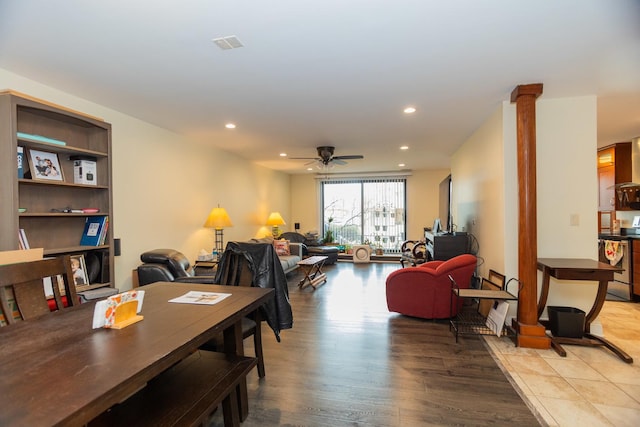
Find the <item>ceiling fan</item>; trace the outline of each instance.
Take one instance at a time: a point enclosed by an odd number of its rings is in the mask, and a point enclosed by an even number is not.
[[[344,165],[348,163],[344,160],[361,159],[365,157],[362,155],[353,155],[333,156],[335,147],[331,146],[318,146],[317,149],[318,157],[313,158],[305,157],[296,158],[292,157],[291,159],[296,160],[313,160],[306,165],[316,163],[320,166],[328,167],[334,165]]]

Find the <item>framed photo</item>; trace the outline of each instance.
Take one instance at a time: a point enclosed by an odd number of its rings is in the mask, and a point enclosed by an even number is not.
[[[84,255],[74,255],[70,257],[71,259],[71,266],[73,274],[73,279],[75,286],[81,286],[90,285],[88,277]]]
[[[32,177],[32,179],[42,180],[63,181],[63,172],[57,154],[55,153],[29,149],[29,165]]]

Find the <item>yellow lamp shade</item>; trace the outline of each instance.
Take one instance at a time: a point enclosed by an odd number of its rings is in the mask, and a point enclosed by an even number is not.
[[[212,209],[204,224],[204,227],[211,228],[220,229],[233,226],[229,216],[224,208],[218,207]]]
[[[267,225],[276,226],[282,225],[286,225],[285,221],[284,220],[279,212],[272,212],[267,220]]]

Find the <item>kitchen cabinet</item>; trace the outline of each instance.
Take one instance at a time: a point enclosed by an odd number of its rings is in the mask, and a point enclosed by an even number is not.
[[[599,149],[597,157],[598,165],[598,211],[632,210],[628,203],[637,201],[638,197],[636,194],[640,188],[638,187],[627,187],[615,188],[616,185],[632,182],[632,167],[631,142],[621,142]]]
[[[640,239],[632,239],[632,266],[631,273],[632,271],[631,279],[632,281],[631,286],[631,290],[634,300],[640,299]]]

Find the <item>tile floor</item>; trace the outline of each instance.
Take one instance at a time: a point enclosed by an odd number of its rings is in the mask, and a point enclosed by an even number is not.
[[[606,301],[600,315],[605,337],[622,349],[634,359],[634,364],[626,364],[606,348],[598,347],[563,346],[567,352],[567,358],[560,357],[554,350],[540,350],[515,347],[512,340],[488,335],[485,339],[495,359],[543,425],[554,426],[640,426],[640,303]]]

